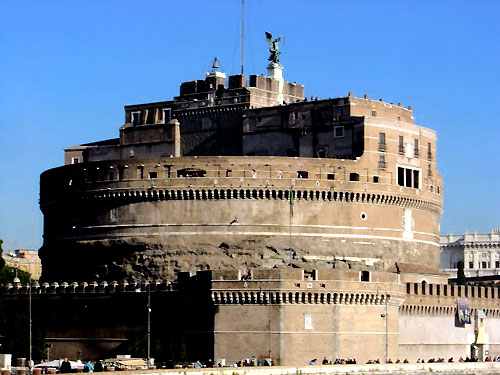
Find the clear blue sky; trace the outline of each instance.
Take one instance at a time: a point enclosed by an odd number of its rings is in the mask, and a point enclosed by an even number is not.
[[[38,205],[39,173],[63,164],[63,150],[66,146],[116,137],[123,122],[123,105],[166,100],[177,94],[180,82],[203,77],[214,56],[218,56],[227,74],[239,73],[240,35],[240,0],[172,1],[49,1],[2,0],[0,6],[0,158],[0,236],[5,242],[5,250],[40,247],[43,224]],[[437,161],[444,178],[445,209],[441,224],[442,233],[487,232],[499,225],[500,167],[499,146],[500,130],[500,2],[496,0],[475,2],[451,0],[333,1],[247,0],[246,35],[246,73],[264,74],[268,52],[263,31],[286,35],[282,57],[286,79],[306,84],[306,94],[326,98],[346,95],[347,91],[413,106],[417,123],[437,130],[439,139]]]

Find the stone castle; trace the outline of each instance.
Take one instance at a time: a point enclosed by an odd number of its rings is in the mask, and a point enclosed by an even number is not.
[[[442,210],[441,177],[436,168],[436,132],[414,124],[412,108],[354,96],[351,92],[344,98],[308,101],[304,97],[304,86],[283,81],[280,67],[272,66],[267,77],[238,75],[229,77],[227,87],[225,74],[217,71],[207,73],[206,79],[182,83],[179,97],[171,101],[125,106],[125,120],[119,138],[66,148],[65,166],[44,172],[41,177],[40,207],[44,215],[44,244],[40,251],[46,280],[114,280],[126,277],[175,278],[176,272],[212,269],[236,269],[269,268],[287,266],[384,270],[396,262],[425,264],[435,268],[439,266],[439,218]],[[60,262],[77,262],[83,266],[77,270],[62,267]]]
[[[267,77],[238,75],[228,77],[214,69],[202,80],[182,83],[179,96],[170,101],[126,106],[124,124],[119,130],[119,138],[66,148],[64,166],[46,171],[41,176],[40,206],[44,216],[44,243],[39,253],[44,267],[40,286],[8,285],[3,296],[15,306],[24,303],[29,289],[54,355],[75,357],[77,352],[90,359],[123,351],[132,336],[145,331],[147,298],[151,297],[152,325],[158,339],[185,343],[191,360],[213,358],[230,364],[247,357],[272,358],[277,365],[303,365],[313,358],[397,359],[500,355],[500,295],[497,289],[448,285],[447,275],[439,271],[439,221],[442,210],[442,180],[436,166],[436,131],[415,124],[412,108],[354,95],[324,100],[305,100],[304,86],[284,81],[281,66],[270,64]],[[50,310],[40,308],[51,302]]]

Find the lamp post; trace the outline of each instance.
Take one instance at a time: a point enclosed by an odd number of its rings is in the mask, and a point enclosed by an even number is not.
[[[151,364],[151,352],[150,354],[151,345],[150,341],[151,337],[151,315],[150,294],[150,285],[148,282],[148,295],[147,310],[148,314],[147,331],[147,363],[148,369],[150,368]]]
[[[385,309],[384,313],[379,316],[384,319],[385,331],[385,351],[384,349],[385,363],[389,362],[388,361],[388,305],[387,290],[384,295]]]

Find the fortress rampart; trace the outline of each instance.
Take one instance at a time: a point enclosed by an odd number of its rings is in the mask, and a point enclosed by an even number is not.
[[[393,185],[389,177],[381,177],[374,183],[372,176],[375,171],[365,168],[363,160],[324,159],[243,156],[237,157],[160,158],[153,160],[106,161],[71,165],[50,170],[42,175],[40,205],[45,217],[43,257],[47,257],[44,248],[52,247],[51,257],[74,257],[67,250],[69,242],[74,249],[84,244],[92,255],[94,246],[99,255],[87,257],[93,261],[98,260],[108,269],[86,267],[91,273],[79,276],[79,281],[93,277],[95,273],[108,280],[130,274],[127,264],[142,256],[149,259],[152,251],[163,249],[163,258],[155,256],[151,264],[158,268],[154,275],[166,274],[172,279],[177,271],[200,269],[189,265],[197,262],[210,266],[237,268],[242,264],[259,264],[270,267],[288,265],[291,255],[294,263],[312,266],[323,261],[332,264],[342,262],[351,266],[383,269],[396,260],[418,263],[424,258],[437,267],[438,261],[437,243],[439,238],[435,231],[441,211],[441,196],[435,192]],[[67,275],[61,274],[59,262],[45,262],[43,271],[62,280],[71,276],[72,270]],[[290,196],[292,190],[294,196],[293,215],[290,219]],[[126,241],[129,250],[117,251]],[[192,252],[192,260],[185,256],[171,257]],[[404,227],[403,220],[412,220]]]

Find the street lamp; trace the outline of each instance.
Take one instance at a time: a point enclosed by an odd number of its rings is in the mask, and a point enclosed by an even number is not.
[[[385,363],[389,362],[388,361],[388,308],[387,291],[385,294],[385,313],[381,314],[380,316],[384,319],[385,325]]]
[[[147,332],[147,363],[148,369],[150,368],[151,364],[151,352],[150,354],[151,345],[150,341],[151,337],[151,314],[150,293],[150,285],[148,281],[148,296],[147,309],[148,313]]]

